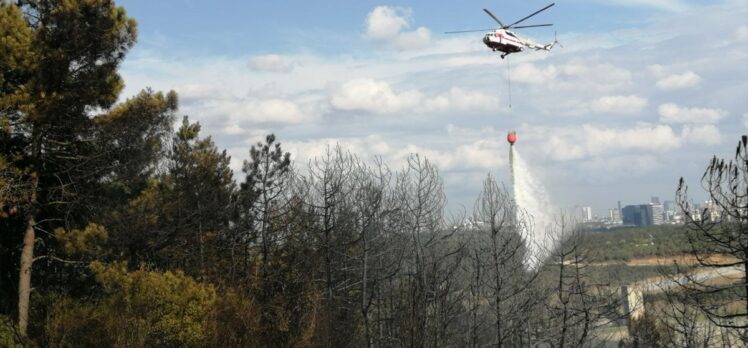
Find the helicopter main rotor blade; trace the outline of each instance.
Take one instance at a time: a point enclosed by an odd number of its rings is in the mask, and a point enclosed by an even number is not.
[[[506,28],[504,29],[510,28],[514,25],[518,24],[541,12],[555,5],[555,3],[551,3],[551,4],[527,16],[503,28]]]
[[[492,18],[503,28],[506,28],[506,26],[495,16],[488,10],[484,8],[483,10]]]
[[[443,32],[446,34],[466,33],[473,32],[477,32],[494,31],[498,29],[496,28],[492,28],[488,29],[483,29],[469,30],[457,31]]]
[[[554,24],[540,24],[536,25],[530,25],[520,26],[512,27],[512,29],[526,28],[539,27],[544,27],[551,26]]]

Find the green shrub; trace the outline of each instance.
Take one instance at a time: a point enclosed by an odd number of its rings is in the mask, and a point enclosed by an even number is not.
[[[0,347],[6,347],[10,348],[23,347],[20,341],[16,326],[10,318],[4,315],[0,315]]]
[[[180,272],[159,272],[149,271],[142,268],[133,272],[128,272],[125,263],[116,263],[108,266],[94,261],[90,266],[103,290],[103,297],[89,301],[63,299],[55,303],[46,324],[46,331],[50,345],[61,347],[96,346],[125,347],[157,346],[162,347],[191,347],[203,345],[209,334],[209,318],[216,300],[216,293],[213,285],[200,283]]]

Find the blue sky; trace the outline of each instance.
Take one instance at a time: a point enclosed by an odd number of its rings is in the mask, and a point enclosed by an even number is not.
[[[553,23],[555,27],[521,30],[520,34],[541,42],[552,41],[554,29],[564,47],[548,52],[524,52],[502,60],[480,43],[482,33],[443,35],[443,31],[488,28],[494,23],[481,10],[488,7],[502,20],[510,23],[550,3],[538,1],[491,2],[261,1],[118,1],[139,24],[139,41],[122,66],[127,98],[145,87],[179,92],[182,112],[201,123],[205,132],[230,153],[235,170],[248,155],[248,147],[273,131],[301,167],[331,144],[339,143],[367,161],[379,155],[396,170],[408,154],[417,152],[431,159],[442,171],[450,209],[472,206],[482,180],[488,172],[509,183],[508,149],[504,139],[507,131],[515,128],[519,135],[518,149],[546,186],[554,206],[592,205],[597,214],[603,214],[619,200],[624,204],[646,203],[651,195],[671,199],[679,176],[685,176],[695,190],[707,161],[712,155],[729,156],[740,134],[748,132],[748,4],[743,0],[709,1],[656,0],[562,1],[526,23]],[[507,72],[512,79],[512,109],[508,108]]]

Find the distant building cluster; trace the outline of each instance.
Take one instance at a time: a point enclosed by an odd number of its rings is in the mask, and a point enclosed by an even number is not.
[[[645,204],[635,204],[622,206],[620,201],[618,201],[617,207],[608,209],[608,215],[604,217],[593,216],[591,208],[587,206],[578,206],[574,208],[575,217],[584,222],[591,222],[611,227],[620,226],[646,226],[668,224],[682,224],[689,220],[673,200],[667,200],[661,203],[659,197],[651,197],[650,202]],[[721,208],[710,199],[702,204],[693,204],[689,214],[691,218],[696,221],[701,221],[707,219],[713,222],[720,220],[722,215]]]
[[[622,210],[621,214],[622,223],[628,225],[642,226],[657,225],[661,225],[663,222],[663,206],[655,203],[648,203],[650,204],[631,205],[625,206]]]

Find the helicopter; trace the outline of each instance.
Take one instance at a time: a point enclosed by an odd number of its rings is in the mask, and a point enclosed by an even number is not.
[[[555,37],[553,42],[549,44],[543,45],[535,43],[528,39],[522,38],[508,29],[514,29],[552,26],[552,24],[538,24],[534,25],[514,26],[555,5],[555,2],[511,24],[507,25],[503,24],[500,20],[487,9],[482,10],[500,25],[500,28],[469,30],[445,32],[445,34],[450,34],[485,31],[488,31],[483,38],[483,43],[495,52],[497,51],[502,52],[501,57],[503,60],[509,54],[521,52],[526,48],[537,50],[543,50],[550,51],[555,45],[559,44]]]

